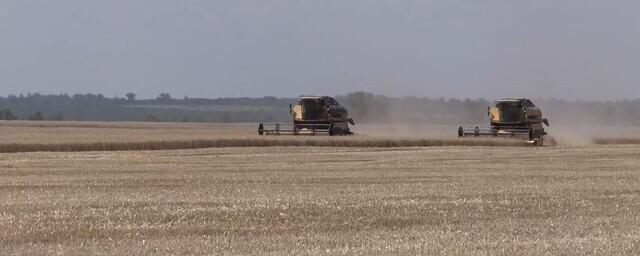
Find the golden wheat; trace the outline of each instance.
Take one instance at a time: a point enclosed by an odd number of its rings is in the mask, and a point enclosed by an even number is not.
[[[0,144],[0,153],[35,152],[68,152],[91,151],[124,151],[147,150],[165,150],[209,148],[230,147],[277,147],[287,146],[302,147],[306,146],[321,147],[422,147],[445,146],[526,146],[531,145],[522,141],[512,140],[455,139],[378,139],[374,138],[368,139],[330,139],[321,137],[321,139],[230,139],[200,140],[170,141],[128,142],[119,143],[115,142],[71,143],[37,144],[21,144],[17,143],[7,144]]]
[[[214,124],[150,123],[86,122],[0,122],[0,133],[4,134],[0,139],[0,153],[33,152],[116,151],[185,149],[220,147],[261,147],[284,146],[355,147],[416,147],[439,146],[527,146],[524,142],[516,140],[492,139],[461,139],[453,137],[442,137],[438,138],[410,136],[398,137],[406,133],[391,130],[383,133],[375,133],[372,127],[363,129],[366,134],[374,134],[369,136],[365,135],[337,137],[323,136],[257,136],[256,124]],[[426,129],[441,133],[445,129],[441,127],[435,129]]]

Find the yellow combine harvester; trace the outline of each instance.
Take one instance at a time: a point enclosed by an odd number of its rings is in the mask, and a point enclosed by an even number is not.
[[[290,112],[292,117],[293,123],[260,123],[258,127],[258,134],[261,135],[313,135],[325,133],[331,135],[348,135],[353,134],[349,128],[349,124],[355,125],[353,119],[348,116],[348,111],[333,98],[328,96],[301,96],[295,106],[290,105]]]
[[[540,146],[544,145],[544,135],[546,135],[543,125],[549,126],[548,120],[542,117],[542,112],[531,100],[524,98],[504,98],[496,101],[494,106],[488,107],[488,115],[490,119],[490,126],[460,126],[458,129],[458,136],[463,137],[472,136],[476,137],[481,136],[494,136],[526,138],[530,143]]]

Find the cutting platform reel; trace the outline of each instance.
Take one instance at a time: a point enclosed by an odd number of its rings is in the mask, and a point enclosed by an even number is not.
[[[468,125],[464,126],[460,126],[458,129],[458,137],[494,137],[513,138],[524,139],[528,142],[535,145],[542,146],[544,143],[544,137],[547,133],[542,129],[537,129],[525,126],[503,127],[498,128],[489,126],[475,126]]]
[[[348,135],[353,134],[348,128],[348,124],[340,122],[342,123],[306,123],[302,124],[290,123],[260,123],[258,126],[258,134],[261,135],[319,135],[323,134],[332,136],[337,135]]]

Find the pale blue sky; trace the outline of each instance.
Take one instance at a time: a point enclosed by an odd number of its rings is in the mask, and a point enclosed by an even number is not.
[[[95,0],[0,0],[0,95],[34,92],[47,93],[101,93],[109,97],[132,91],[144,97],[152,97],[164,91],[178,97],[296,96],[302,94],[341,94],[361,90],[394,96],[408,96],[493,98],[503,96],[551,97],[573,99],[607,99],[640,98],[640,1],[482,0],[454,1],[376,0]]]

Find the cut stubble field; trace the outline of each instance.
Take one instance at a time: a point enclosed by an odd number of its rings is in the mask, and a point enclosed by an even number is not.
[[[121,254],[308,255],[425,255],[539,255],[546,254],[637,255],[640,251],[640,145],[583,145],[582,146],[528,147],[445,146],[441,147],[232,147],[184,150],[69,152],[36,152],[0,154],[0,253],[5,254],[51,255]]]

